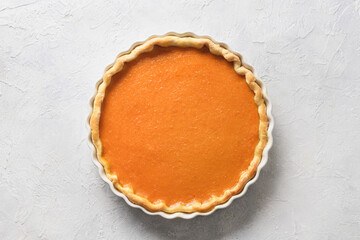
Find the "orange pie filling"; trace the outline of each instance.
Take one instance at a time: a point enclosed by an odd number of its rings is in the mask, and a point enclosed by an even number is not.
[[[102,158],[107,161],[110,173],[117,176],[117,180],[121,186],[131,187],[136,195],[143,197],[154,203],[161,201],[170,206],[179,203],[205,202],[214,196],[220,196],[237,184],[242,173],[247,170],[253,158],[256,146],[259,142],[259,120],[258,107],[254,100],[254,93],[247,84],[244,77],[235,72],[233,65],[220,56],[215,56],[205,47],[201,49],[172,47],[156,47],[150,52],[141,54],[134,60],[125,64],[123,69],[113,76],[102,104],[99,131],[102,148]]]

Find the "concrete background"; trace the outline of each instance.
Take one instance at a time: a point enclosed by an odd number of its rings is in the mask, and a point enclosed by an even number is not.
[[[0,239],[279,239],[360,239],[360,0],[287,1],[160,1],[69,1],[1,0],[0,6]],[[216,41],[225,42],[234,50],[243,54],[267,86],[274,107],[273,114],[275,119],[274,144],[269,160],[256,183],[250,187],[248,193],[225,210],[220,210],[208,217],[199,217],[192,220],[170,220],[145,215],[142,211],[128,207],[123,200],[115,196],[101,179],[91,160],[91,151],[87,144],[86,120],[89,113],[88,103],[94,92],[95,83],[100,79],[106,66],[112,63],[118,53],[128,49],[135,41],[141,41],[154,34],[163,34],[170,31],[183,32],[191,31],[199,35],[211,35]]]

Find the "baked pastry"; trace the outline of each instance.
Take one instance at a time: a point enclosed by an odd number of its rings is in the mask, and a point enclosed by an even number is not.
[[[175,36],[166,35],[149,39],[116,59],[115,63],[107,69],[95,95],[90,123],[92,141],[96,149],[98,159],[103,166],[107,177],[111,180],[117,190],[123,193],[131,202],[140,205],[153,212],[162,211],[167,213],[182,212],[209,212],[216,206],[225,202],[242,190],[246,183],[254,177],[268,139],[267,133],[268,121],[263,94],[251,70],[242,65],[239,56],[208,38]]]

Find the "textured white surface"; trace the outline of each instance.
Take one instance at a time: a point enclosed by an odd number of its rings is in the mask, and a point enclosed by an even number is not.
[[[360,34],[360,1],[248,1],[244,3],[237,1],[129,1],[5,1],[0,3],[0,239],[109,239],[119,236],[131,239],[360,239]],[[91,151],[87,145],[86,119],[89,111],[88,102],[94,92],[94,85],[101,78],[104,68],[113,61],[118,53],[129,48],[133,43],[154,34],[163,34],[169,31],[183,32],[190,31],[200,35],[211,35],[216,41],[225,42],[234,50],[243,54],[266,84],[273,104],[273,114],[275,118],[274,141],[268,164],[262,171],[259,179],[243,198],[234,201],[232,205],[207,217],[200,217],[190,220],[168,220],[147,215],[139,210],[128,207],[123,200],[114,195],[102,180],[91,160]]]

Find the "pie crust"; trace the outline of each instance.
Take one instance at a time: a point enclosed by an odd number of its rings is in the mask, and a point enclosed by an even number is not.
[[[96,155],[98,160],[104,168],[106,176],[113,184],[115,188],[121,192],[132,202],[144,207],[151,212],[156,212],[160,211],[168,213],[182,212],[186,213],[201,212],[209,212],[216,206],[226,202],[233,196],[240,193],[244,187],[255,175],[259,164],[261,160],[263,151],[268,141],[268,137],[267,133],[269,122],[266,110],[266,106],[260,86],[257,83],[252,71],[243,65],[239,56],[221,45],[216,43],[209,38],[199,37],[193,37],[177,35],[166,35],[151,38],[140,44],[129,52],[119,55],[114,64],[108,67],[98,88],[93,103],[93,109],[90,120],[91,135],[92,141],[96,149]],[[163,47],[189,47],[199,49],[203,48],[204,46],[208,48],[212,54],[222,56],[229,62],[232,62],[236,73],[245,77],[246,82],[249,87],[254,93],[254,100],[258,108],[259,120],[259,141],[255,149],[254,156],[247,170],[242,173],[237,184],[230,189],[225,190],[224,194],[220,196],[214,196],[204,202],[193,202],[188,204],[180,203],[168,206],[164,202],[160,201],[154,203],[145,198],[134,193],[133,188],[126,186],[121,186],[116,175],[110,172],[109,163],[102,156],[102,143],[99,135],[99,127],[101,112],[101,107],[105,96],[105,92],[111,81],[113,75],[122,70],[125,63],[133,60],[143,53],[152,51],[155,45]]]

